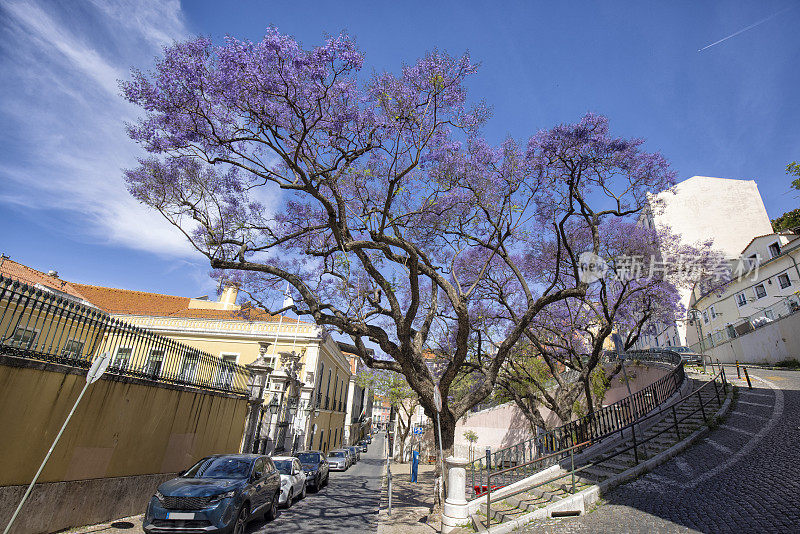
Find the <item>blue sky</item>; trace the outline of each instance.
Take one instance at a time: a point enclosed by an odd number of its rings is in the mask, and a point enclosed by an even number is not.
[[[469,84],[472,98],[489,102],[495,112],[484,134],[495,143],[510,135],[523,140],[540,129],[578,120],[587,110],[607,115],[616,135],[646,138],[648,149],[662,151],[682,179],[697,175],[756,180],[771,218],[799,206],[784,170],[786,163],[800,159],[800,4],[788,1],[664,2],[413,2],[193,1],[184,3],[150,0],[59,2],[9,0],[0,7],[0,252],[41,270],[57,269],[63,278],[86,283],[191,296],[213,293],[215,285],[207,278],[208,267],[169,226],[126,195],[121,170],[132,165],[140,151],[125,135],[122,122],[136,118],[137,111],[119,98],[115,80],[126,77],[129,67],[149,68],[162,45],[194,34],[259,39],[269,24],[313,47],[323,36],[345,30],[356,37],[366,56],[366,70],[395,70],[435,47],[459,54],[466,50],[483,66]],[[761,24],[698,53],[702,48],[765,19]]]

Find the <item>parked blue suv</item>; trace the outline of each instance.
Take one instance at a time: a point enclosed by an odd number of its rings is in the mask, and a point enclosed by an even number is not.
[[[147,534],[188,532],[243,534],[247,523],[250,519],[262,516],[272,519],[276,516],[280,491],[280,476],[271,459],[266,456],[250,454],[230,454],[205,457],[178,477],[161,484],[149,503],[142,526]]]

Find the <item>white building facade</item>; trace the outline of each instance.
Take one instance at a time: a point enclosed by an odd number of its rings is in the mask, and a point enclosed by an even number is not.
[[[790,233],[772,233],[754,238],[742,252],[744,267],[739,269],[744,275],[714,289],[702,291],[699,285],[691,292],[690,309],[695,311],[687,331],[688,343],[696,352],[701,352],[713,361],[730,362],[776,362],[788,359],[796,359],[800,353],[800,287],[800,236]]]
[[[679,236],[682,243],[693,246],[713,239],[712,248],[727,258],[738,258],[742,251],[755,237],[772,233],[771,224],[755,181],[751,180],[739,180],[700,176],[694,176],[678,184],[669,190],[650,196],[649,205],[640,216],[639,223],[645,227],[670,231]],[[668,324],[658,323],[648,324],[634,347],[638,349],[687,345],[688,320],[685,315]],[[692,289],[687,287],[680,290],[680,301],[685,310],[689,311]]]

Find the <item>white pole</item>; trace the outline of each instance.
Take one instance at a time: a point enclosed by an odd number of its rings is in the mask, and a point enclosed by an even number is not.
[[[27,489],[27,490],[5,529],[3,534],[7,534],[10,532],[12,525],[30,494],[35,484],[43,470],[56,445],[60,439],[67,425],[74,413],[78,404],[82,398],[90,383],[88,381],[84,386],[73,406],[56,437],[33,479]]]

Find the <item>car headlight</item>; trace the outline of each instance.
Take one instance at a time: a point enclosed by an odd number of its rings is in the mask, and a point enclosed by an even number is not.
[[[210,503],[215,503],[220,501],[224,499],[234,497],[236,492],[235,490],[232,490],[225,493],[219,494],[211,497],[209,500]]]
[[[164,498],[163,494],[159,493],[161,492],[157,490],[154,495],[159,501],[163,503]]]

